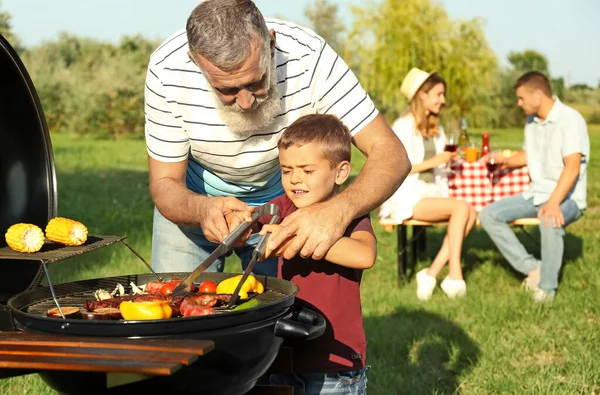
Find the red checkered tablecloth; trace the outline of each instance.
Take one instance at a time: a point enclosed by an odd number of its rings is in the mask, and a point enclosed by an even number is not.
[[[493,183],[490,183],[489,174],[484,163],[460,161],[452,164],[452,168],[454,172],[448,175],[449,196],[464,200],[471,204],[478,212],[488,204],[506,197],[525,191],[529,186],[530,180],[527,167],[510,170],[503,170],[494,172]]]

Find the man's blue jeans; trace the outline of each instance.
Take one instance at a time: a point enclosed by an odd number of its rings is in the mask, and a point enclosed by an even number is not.
[[[558,278],[562,263],[564,248],[564,227],[581,217],[583,213],[572,199],[565,199],[560,206],[566,224],[559,228],[553,228],[549,218],[548,225],[544,227],[544,217],[540,218],[541,222],[539,226],[541,238],[541,262],[527,252],[507,223],[519,218],[535,218],[542,205],[535,206],[532,199],[525,199],[522,195],[518,194],[493,203],[485,207],[479,214],[480,222],[504,257],[517,271],[526,274],[539,267],[541,268],[539,288],[553,296],[558,286]]]
[[[207,240],[204,236],[200,227],[181,227],[166,219],[155,207],[154,214],[152,248],[152,266],[155,271],[160,273],[171,272],[191,272],[213,252],[218,245]],[[253,250],[261,237],[257,234],[253,234],[245,244],[233,249],[241,260],[243,270],[249,264]],[[277,258],[270,258],[256,264],[252,273],[277,277]],[[225,259],[224,255],[208,268],[206,272],[223,272]]]

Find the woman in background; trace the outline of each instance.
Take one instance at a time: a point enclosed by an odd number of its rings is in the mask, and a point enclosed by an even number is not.
[[[429,300],[437,283],[437,277],[444,266],[449,262],[449,273],[439,285],[448,297],[454,298],[466,295],[466,287],[461,268],[461,256],[464,237],[469,233],[477,218],[477,212],[466,202],[448,197],[446,166],[458,156],[457,152],[443,151],[447,140],[439,121],[439,114],[445,102],[446,83],[436,72],[429,73],[414,67],[408,73],[401,86],[401,93],[407,97],[409,105],[391,127],[401,140],[405,147],[412,165],[412,170],[405,181],[392,197],[380,207],[379,218],[392,218],[398,222],[407,219],[412,219],[430,222],[448,221],[447,233],[439,250],[431,265],[416,274],[417,290],[417,297],[422,300]]]

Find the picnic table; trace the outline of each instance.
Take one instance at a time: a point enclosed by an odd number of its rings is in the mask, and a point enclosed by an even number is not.
[[[528,189],[530,182],[527,166],[515,169],[496,170],[490,180],[490,174],[486,168],[485,164],[478,161],[474,162],[458,161],[452,164],[451,169],[454,171],[448,175],[448,185],[450,197],[464,200],[472,205],[474,209],[478,212],[490,203],[523,192]]]
[[[451,165],[452,172],[448,176],[448,192],[450,197],[464,200],[473,206],[478,213],[488,204],[527,190],[530,183],[529,173],[527,167],[512,169],[497,170],[493,172],[491,177],[484,163],[478,161],[474,162],[458,161]],[[446,221],[435,223],[407,219],[399,223],[391,218],[382,218],[379,223],[390,233],[397,226],[398,285],[402,284],[407,277],[408,259],[407,250],[409,246],[412,251],[413,259],[413,267],[419,253],[426,249],[426,228],[432,226],[448,225]],[[511,225],[520,227],[538,225],[540,221],[536,218],[522,218],[512,221]],[[412,229],[410,242],[408,239],[407,227]]]

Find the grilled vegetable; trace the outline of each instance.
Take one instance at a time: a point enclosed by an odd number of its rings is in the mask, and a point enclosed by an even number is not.
[[[172,310],[167,300],[157,300],[155,301],[147,301],[141,302],[125,301],[119,304],[119,309],[122,315],[125,320],[154,320],[171,318],[172,314]]]
[[[18,223],[11,226],[5,234],[5,239],[9,247],[14,250],[20,252],[32,253],[40,250],[44,243],[44,233],[37,225],[22,223]]]
[[[88,320],[117,320],[122,318],[121,311],[117,308],[100,308],[90,312],[82,312],[81,315],[82,318]]]
[[[45,229],[47,238],[52,241],[70,246],[78,246],[83,244],[87,240],[88,230],[82,223],[71,219],[60,217],[56,217],[51,219]]]
[[[203,281],[198,287],[198,292],[205,293],[216,293],[217,288],[217,284],[215,282],[211,281]]]
[[[76,307],[64,306],[66,307],[61,307],[62,312],[66,319],[67,318],[75,318],[80,313],[80,309]],[[56,308],[52,308],[47,311],[47,316],[56,318],[58,317],[63,318],[61,317],[59,309],[55,307]]]
[[[248,298],[248,292],[254,292],[260,294],[264,292],[264,288],[263,284],[258,281],[253,275],[249,275],[240,289],[239,294],[240,298],[244,299]],[[218,294],[233,294],[236,288],[242,277],[242,275],[236,275],[238,276],[231,277],[220,282],[217,287],[216,292]]]

